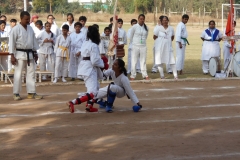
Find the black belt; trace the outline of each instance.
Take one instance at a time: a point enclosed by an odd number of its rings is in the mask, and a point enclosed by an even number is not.
[[[90,60],[90,57],[83,57],[83,60]]]
[[[29,67],[30,65],[29,53],[32,52],[33,56],[34,59],[34,51],[31,49],[16,49],[16,51],[26,52],[27,54],[27,62]]]

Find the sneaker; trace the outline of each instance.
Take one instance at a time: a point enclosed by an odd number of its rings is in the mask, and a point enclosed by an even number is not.
[[[64,79],[66,78],[62,78],[62,82],[66,83],[68,81]]]
[[[19,94],[15,94],[14,93],[13,98],[15,101],[22,100],[22,99]]]
[[[86,111],[89,112],[98,112],[98,109],[93,107],[91,104],[88,104],[86,107]]]
[[[53,81],[53,83],[57,83],[57,79],[58,80],[56,77]]]
[[[43,99],[43,96],[38,95],[35,93],[28,93],[28,94],[27,98],[30,99]]]

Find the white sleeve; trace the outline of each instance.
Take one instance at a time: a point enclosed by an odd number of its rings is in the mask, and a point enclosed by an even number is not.
[[[125,30],[124,33],[124,45],[127,45],[127,34]]]
[[[136,27],[138,25],[134,25],[131,30],[130,39],[129,37],[130,43],[133,41],[133,37],[135,33]]]
[[[182,42],[181,37],[182,37],[181,33],[182,35],[181,31],[182,33],[182,27],[181,23],[179,23],[176,30],[176,42]]]
[[[18,30],[17,32],[17,28],[13,28],[10,33],[9,40],[9,53],[11,54],[15,54],[16,52],[16,48],[17,34]]]
[[[58,36],[56,40],[56,42],[54,48],[54,53],[56,53],[58,49],[60,40],[60,36]]]
[[[205,31],[203,31],[201,35],[201,38],[205,38]]]
[[[97,45],[93,45],[95,46],[92,46],[91,50],[90,59],[93,66],[96,67],[103,68],[104,66],[103,60],[101,59],[99,49]]]
[[[127,33],[127,38],[130,39],[131,32],[131,28],[130,28]]]
[[[111,69],[106,70],[104,72],[104,76],[107,76],[105,77],[113,76],[111,75],[115,72]]]
[[[160,28],[158,27],[160,26],[156,26],[154,29],[153,34],[156,36],[158,36]]]
[[[139,103],[139,101],[136,95],[131,87],[129,80],[127,77],[125,77],[121,79],[121,81],[123,85],[124,89],[126,93],[130,98],[134,105],[137,105],[135,104]]]

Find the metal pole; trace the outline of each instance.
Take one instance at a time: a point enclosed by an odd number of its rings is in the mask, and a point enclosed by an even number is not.
[[[224,22],[223,17],[223,7],[224,5],[222,3],[222,32],[223,30],[223,22],[224,24],[223,20]]]
[[[27,11],[27,0],[24,0],[24,11]]]

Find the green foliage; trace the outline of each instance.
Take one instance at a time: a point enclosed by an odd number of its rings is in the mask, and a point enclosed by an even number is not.
[[[92,11],[95,13],[96,13],[102,10],[103,8],[102,4],[103,5],[102,1],[98,1],[94,3],[93,3],[92,7]]]
[[[3,15],[4,14],[11,13],[15,13],[19,11],[22,11],[24,6],[23,3],[23,1],[15,0],[0,0],[0,9]]]

